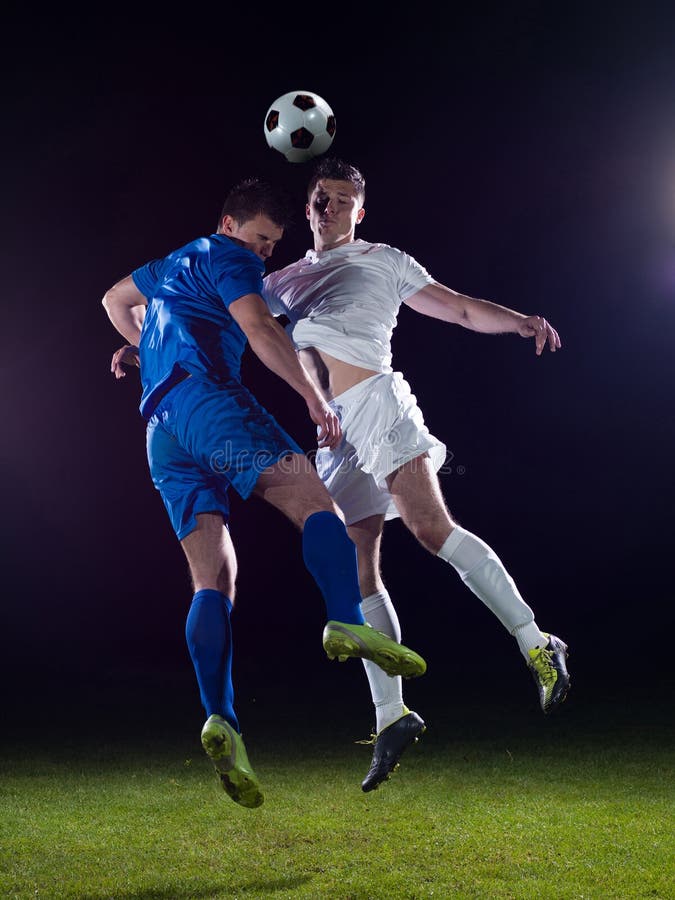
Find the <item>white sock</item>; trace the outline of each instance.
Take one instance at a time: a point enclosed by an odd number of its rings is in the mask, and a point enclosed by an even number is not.
[[[511,577],[494,551],[476,535],[456,525],[438,552],[438,556],[453,566],[465,583],[493,613],[516,640],[523,656],[529,660],[528,651],[536,647],[546,646],[548,639],[539,629],[534,621],[533,611],[524,601]]]
[[[376,714],[376,732],[378,733],[406,712],[402,696],[402,680],[400,676],[390,677],[378,666],[371,661],[363,659],[363,663],[369,683]],[[384,590],[372,594],[361,601],[361,608],[367,623],[400,643],[401,637],[400,623],[388,592]]]
[[[529,650],[537,648],[544,648],[548,643],[548,637],[540,631],[534,621],[516,627],[513,632],[514,637],[518,643],[519,649],[524,657],[529,661]]]

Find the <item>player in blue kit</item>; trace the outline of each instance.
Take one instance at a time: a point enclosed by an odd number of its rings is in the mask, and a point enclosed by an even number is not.
[[[328,616],[322,642],[329,659],[355,657],[369,660],[390,675],[419,676],[427,669],[422,657],[366,624],[361,610],[356,550],[346,531],[342,514],[324,487],[308,457],[240,381],[241,358],[247,342],[263,363],[301,395],[317,428],[318,446],[334,448],[341,437],[340,421],[310,377],[284,331],[269,312],[261,297],[264,266],[288,223],[287,203],[265,183],[251,178],[234,187],[226,199],[216,233],[198,239],[133,271],[106,292],[102,303],[114,327],[129,343],[114,354],[111,369],[117,378],[124,376],[123,364],[139,364],[142,386],[140,410],[147,423],[147,453],[150,472],[188,561],[194,592],[186,623],[186,638],[207,718],[200,737],[228,795],[243,807],[258,807],[264,800],[260,784],[249,762],[234,707],[230,616],[235,598],[236,556],[228,528],[230,486],[244,499],[254,493],[284,513],[302,533],[303,559],[323,595]]]

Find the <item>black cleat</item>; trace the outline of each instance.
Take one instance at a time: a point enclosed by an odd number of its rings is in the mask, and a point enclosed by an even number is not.
[[[568,654],[568,647],[563,641],[553,635],[546,635],[549,639],[548,643],[545,648],[536,648],[528,651],[530,660],[528,666],[537,685],[541,707],[544,713],[548,713],[561,704],[566,698],[571,682],[566,666],[566,658]]]
[[[426,729],[425,723],[417,713],[409,711],[385,728],[377,735],[373,735],[371,740],[359,742],[366,744],[374,744],[374,750],[370,769],[362,783],[362,791],[367,792],[376,789],[380,784],[389,779],[391,774],[398,766],[399,760],[405,749],[416,742]]]

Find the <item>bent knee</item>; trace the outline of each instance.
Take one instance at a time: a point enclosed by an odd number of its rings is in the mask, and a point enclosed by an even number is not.
[[[438,522],[423,520],[419,520],[408,524],[409,529],[420,544],[431,553],[436,554],[443,545],[449,534],[449,530],[448,521]],[[454,522],[450,526],[450,531],[454,526]]]
[[[302,525],[314,514],[320,512],[329,512],[337,516],[344,525],[345,521],[344,516],[341,510],[334,502],[328,494],[325,498],[317,498],[311,503],[301,505],[298,510],[298,514]]]

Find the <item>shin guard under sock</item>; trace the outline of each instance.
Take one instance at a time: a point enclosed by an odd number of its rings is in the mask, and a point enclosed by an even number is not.
[[[225,595],[216,590],[205,589],[195,593],[186,621],[186,640],[196,675],[202,701],[207,717],[214,714],[222,716],[239,732],[239,724],[233,707],[234,695],[232,676],[232,640],[230,620],[231,602]]]
[[[403,715],[405,711],[402,694],[402,676],[389,676],[371,660],[362,660],[368,680],[376,716],[376,733],[380,733],[383,729]],[[401,637],[400,624],[394,607],[387,591],[383,590],[363,598],[361,608],[366,620],[369,625],[400,643]]]
[[[499,558],[489,546],[477,536],[456,525],[438,552],[438,556],[452,565],[465,583],[495,615],[510,634],[516,637],[522,654],[527,658],[527,649],[537,646],[546,646],[547,640],[535,624],[533,611],[524,601],[511,577]]]
[[[359,588],[356,548],[351,540],[343,523],[337,515],[328,511],[321,511],[308,516],[302,533],[303,545],[303,558],[306,567],[316,582],[324,598],[328,620],[335,620],[351,624],[364,624],[365,620],[360,607],[361,598]]]

